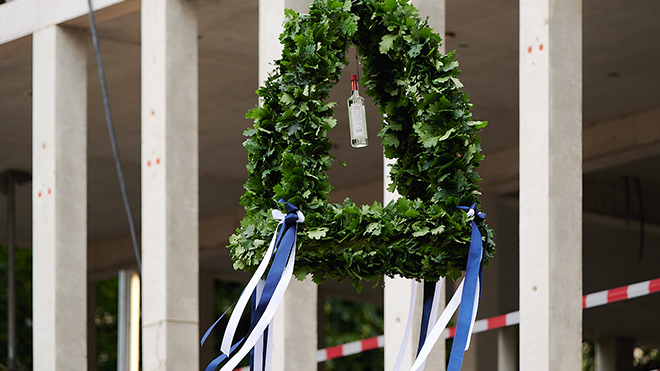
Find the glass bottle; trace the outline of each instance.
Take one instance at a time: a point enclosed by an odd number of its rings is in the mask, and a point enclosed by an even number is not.
[[[358,87],[358,79],[357,75],[353,74],[351,76],[351,85],[352,93],[351,97],[347,100],[348,106],[350,134],[351,136],[351,145],[355,148],[362,148],[368,145],[366,114],[364,100],[359,94]]]

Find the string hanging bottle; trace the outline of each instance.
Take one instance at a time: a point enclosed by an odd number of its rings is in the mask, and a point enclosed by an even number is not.
[[[358,87],[358,76],[355,74],[351,74],[351,84],[352,94],[347,101],[348,105],[349,121],[352,148],[362,148],[368,145],[367,125],[366,120],[366,114],[364,100],[359,94]]]

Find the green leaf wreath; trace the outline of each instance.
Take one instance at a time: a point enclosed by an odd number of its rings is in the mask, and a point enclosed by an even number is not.
[[[270,210],[278,207],[278,199],[284,199],[299,207],[306,217],[304,228],[299,229],[299,249],[296,259],[296,275],[299,279],[310,273],[317,284],[328,278],[340,280],[349,279],[360,289],[362,281],[379,281],[384,276],[400,275],[408,278],[436,280],[441,276],[457,278],[466,266],[471,230],[467,213],[455,207],[477,204],[480,191],[476,169],[483,158],[478,134],[487,123],[471,120],[471,106],[458,78],[460,72],[453,52],[442,56],[438,49],[442,40],[419,15],[417,9],[405,0],[316,0],[311,4],[307,15],[286,10],[287,20],[280,38],[284,48],[281,59],[275,62],[275,71],[257,92],[263,105],[252,110],[245,116],[254,120],[254,126],[245,131],[248,156],[248,178],[241,201],[247,213],[236,233],[229,239],[235,269],[254,271],[261,260],[277,223],[270,215]],[[391,170],[390,191],[397,190],[402,197],[384,206],[378,202],[360,207],[347,198],[342,205],[327,203],[331,187],[326,173],[335,158],[329,152],[332,145],[326,134],[336,125],[333,108],[337,103],[327,101],[330,90],[341,78],[342,69],[348,64],[347,51],[352,44],[359,50],[364,72],[361,82],[385,118],[380,133],[386,157],[397,159]],[[486,261],[493,255],[492,233],[481,220],[479,226],[486,242]]]

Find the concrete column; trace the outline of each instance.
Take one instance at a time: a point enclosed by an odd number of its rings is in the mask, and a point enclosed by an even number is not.
[[[141,6],[142,63],[141,67],[142,115],[142,264],[143,366],[144,371],[167,370],[199,370],[198,289],[198,92],[198,55],[196,1],[162,0],[143,0]]]
[[[317,334],[316,330],[317,324],[317,285],[312,282],[309,276],[305,281],[291,280],[285,296],[277,310],[274,320],[273,345],[273,371],[308,371],[317,369],[316,355],[317,347]]]
[[[303,371],[316,370],[317,366],[315,355],[317,350],[317,287],[309,278],[302,282],[292,278],[274,319],[273,371]],[[264,82],[273,68],[272,61],[281,58],[282,46],[279,41],[279,35],[283,31],[284,13],[285,8],[289,8],[301,13],[306,13],[311,0],[259,0],[259,83]]]
[[[598,339],[596,344],[595,355],[595,367],[596,371],[617,371],[617,353],[616,338],[609,338],[607,339]],[[632,367],[632,361],[631,364]]]
[[[596,357],[595,363],[596,371],[630,371],[634,370],[633,363],[634,339],[622,337],[618,337],[614,338],[600,338],[596,343],[595,355]]]
[[[87,82],[85,39],[84,34],[57,26],[49,26],[33,33],[33,307],[33,320],[34,370],[87,370],[87,271],[87,162],[86,112]]]
[[[326,333],[325,329],[326,323],[325,304],[328,297],[328,294],[322,290],[317,290],[317,348],[322,349],[327,347],[325,340]],[[325,371],[325,362],[322,362],[317,365],[317,371]]]
[[[384,281],[384,334],[385,338],[384,345],[384,354],[385,370],[393,370],[395,365],[402,342],[406,328],[413,281],[411,280],[399,277],[393,278],[385,277]],[[401,366],[401,370],[408,370],[411,368],[415,358],[417,349],[421,323],[421,314],[423,302],[421,292],[423,284],[419,283],[417,288],[418,292],[413,319],[412,329]],[[439,344],[443,344],[443,340],[439,340]]]
[[[402,341],[408,315],[409,305],[409,300],[412,290],[412,280],[397,278],[391,279],[386,277],[384,291],[385,365],[385,370],[390,370],[394,367]],[[422,18],[429,17],[429,25],[444,39],[445,29],[445,0],[413,0],[412,2],[418,9]],[[422,296],[420,291],[415,306],[415,315],[413,319],[413,327],[402,365],[402,369],[410,369],[416,356],[421,321],[422,301]],[[439,339],[429,357],[426,364],[426,369],[444,370],[446,366],[445,359],[445,340]],[[383,205],[401,196],[397,193],[391,193],[386,190],[390,182],[389,175],[389,165],[396,161],[384,158],[384,170],[383,177],[384,192]],[[441,53],[446,52],[444,43],[440,48]],[[440,302],[445,303],[445,293]],[[419,284],[418,289],[422,290],[423,285]],[[439,308],[440,314],[445,305]]]
[[[580,0],[520,0],[520,7],[519,73],[520,115],[520,289],[520,369],[525,370],[579,370],[581,366],[582,314],[581,302],[582,290],[582,8]]]
[[[413,281],[399,277],[393,278],[385,277],[384,299],[385,365],[385,370],[393,370],[400,348],[407,323]],[[418,347],[421,325],[421,318],[423,303],[423,282],[418,285],[411,331],[401,367],[402,370],[410,369],[416,357]],[[442,370],[446,369],[445,340],[441,338],[435,345],[428,357],[425,366],[426,370]],[[440,298],[439,316],[444,308],[444,304],[446,300],[446,295],[444,291]],[[443,291],[448,287],[443,283]]]
[[[519,326],[510,326],[512,327],[507,327],[497,330],[498,341],[497,352],[497,371],[519,371],[519,355],[518,357],[519,339],[518,334],[519,330]]]
[[[446,28],[446,11],[445,0],[412,0],[413,5],[418,9],[422,18],[428,17],[429,24],[434,30],[434,32],[439,34],[444,40]],[[440,49],[441,54],[445,52],[445,45],[444,42]]]
[[[207,271],[200,271],[199,280],[199,308],[200,334],[203,334],[210,325],[218,318],[214,312],[215,288],[215,278],[211,272]],[[207,339],[205,344],[200,350],[200,369],[205,368],[215,357],[215,353],[219,346],[216,346],[213,335]]]

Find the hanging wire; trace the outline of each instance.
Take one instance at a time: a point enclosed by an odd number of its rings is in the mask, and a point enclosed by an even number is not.
[[[139,274],[141,275],[141,255],[138,243],[134,220],[132,214],[119,153],[115,132],[110,109],[107,86],[97,33],[96,24],[91,0],[88,0],[90,25],[92,40],[95,51],[102,93],[106,119],[118,177],[124,205],[129,225],[131,237]]]
[[[355,48],[356,68],[358,79],[358,83],[360,80],[360,63],[358,51],[357,46]]]

